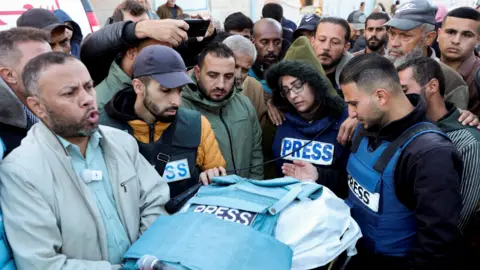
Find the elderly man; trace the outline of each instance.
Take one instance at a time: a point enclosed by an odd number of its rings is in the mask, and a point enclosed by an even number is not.
[[[99,120],[93,83],[85,66],[73,56],[63,53],[52,52],[43,54],[33,59],[26,65],[23,75],[28,105],[42,121],[34,126],[20,145],[1,163],[0,170],[1,185],[0,192],[6,230],[17,266],[22,269],[119,269],[123,255],[130,246],[164,211],[164,205],[169,198],[169,187],[140,153],[135,139],[123,131],[98,125]]]
[[[397,9],[393,18],[384,25],[390,27],[388,34],[388,48],[386,57],[393,62],[395,66],[399,66],[408,60],[426,56],[434,58],[438,60],[433,49],[430,47],[436,37],[435,26],[435,16],[436,8],[432,6],[425,0],[415,0],[410,2],[406,2]],[[441,62],[441,66],[445,76],[446,85],[445,100],[454,103],[459,109],[467,109],[469,96],[468,93],[468,87],[460,75],[451,68]]]

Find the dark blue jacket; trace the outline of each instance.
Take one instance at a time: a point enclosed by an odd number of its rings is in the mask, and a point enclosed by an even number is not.
[[[62,23],[69,22],[72,24],[73,29],[73,33],[72,38],[70,42],[71,46],[71,54],[75,56],[76,58],[80,59],[80,46],[83,39],[83,35],[80,26],[74,21],[71,18],[67,13],[60,9],[54,11],[55,16],[59,19]]]
[[[311,163],[317,167],[319,174],[317,182],[331,189],[337,196],[345,198],[348,191],[344,189],[347,179],[346,166],[350,152],[349,148],[344,147],[337,142],[337,136],[341,125],[348,116],[348,112],[346,108],[341,116],[334,118],[327,116],[319,120],[315,120],[312,122],[307,121],[297,114],[286,113],[286,119],[282,125],[277,128],[272,149],[274,158],[278,158],[292,152],[294,153],[287,157],[281,159],[276,162],[277,169],[281,174],[281,167],[283,163],[290,162],[294,159],[299,160],[303,160]],[[298,149],[306,144],[308,145],[298,150]],[[313,139],[313,142],[307,143]]]

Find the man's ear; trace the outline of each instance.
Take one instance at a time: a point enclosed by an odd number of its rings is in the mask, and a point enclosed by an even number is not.
[[[424,45],[427,46],[431,46],[433,43],[437,35],[437,32],[435,31],[431,31],[433,32],[429,32],[426,34],[425,41]]]
[[[378,88],[380,89],[376,89],[373,95],[373,97],[379,105],[383,106],[387,103],[389,98],[388,91],[382,88]]]
[[[194,68],[194,71],[195,77],[198,83],[200,76],[200,68],[197,64]]]
[[[347,53],[349,50],[351,45],[349,41],[346,41],[346,43],[344,47],[344,53]]]
[[[133,79],[132,84],[134,90],[137,96],[137,98],[139,98],[143,99],[145,95],[145,85],[138,79]]]
[[[128,58],[128,59],[133,61],[138,53],[138,48],[136,47],[132,48],[131,48],[127,50],[126,55]]]
[[[439,81],[437,79],[433,78],[427,83],[425,87],[427,96],[428,95],[431,95],[436,93],[439,92]]]
[[[38,96],[30,96],[29,98],[28,96],[26,100],[28,108],[36,115],[36,116],[44,121],[46,121],[46,119],[48,119],[47,115],[47,111],[45,105],[43,104]]]
[[[0,77],[6,82],[11,85],[15,85],[19,83],[19,79],[16,72],[11,68],[5,67],[0,67]]]

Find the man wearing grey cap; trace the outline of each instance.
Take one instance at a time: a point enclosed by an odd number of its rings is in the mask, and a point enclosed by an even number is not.
[[[48,31],[51,35],[50,44],[53,52],[61,52],[70,53],[71,47],[69,38],[66,30],[74,31],[71,27],[67,25],[62,23],[53,13],[46,9],[38,8],[33,8],[23,13],[17,20],[17,27],[32,27],[42,29]]]
[[[182,102],[181,93],[183,86],[194,83],[186,72],[186,67],[179,53],[169,47],[158,45],[153,45],[146,48],[139,53],[132,68],[133,78],[132,85],[118,92],[106,105],[100,117],[102,124],[124,130],[136,138],[140,152],[169,184],[171,198],[175,197],[200,181],[207,185],[211,177],[225,175],[225,161],[221,153],[214,133],[208,120],[195,111],[181,108]]]
[[[317,25],[320,20],[319,16],[315,14],[306,14],[302,19],[298,28],[294,31],[293,36],[293,40],[295,40],[299,37],[301,36],[305,36],[309,39],[311,39],[314,35],[315,30]]]
[[[436,7],[431,6],[426,0],[412,0],[414,1],[404,3],[397,9],[393,18],[384,25],[390,27],[388,34],[388,47],[386,57],[390,60],[397,66],[411,59],[427,56],[438,60],[434,51],[430,47],[436,36],[435,25],[435,19]],[[445,100],[454,103],[459,109],[467,109],[469,96],[468,92],[468,88],[466,84],[458,73],[443,63],[440,63],[446,79],[446,85]]]

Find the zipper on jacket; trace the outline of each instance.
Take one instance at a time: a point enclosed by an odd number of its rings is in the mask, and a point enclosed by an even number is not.
[[[148,124],[150,129],[149,132],[150,130],[149,135],[149,143],[153,143],[154,142],[155,128],[155,124]]]
[[[222,112],[224,107],[221,107],[220,110],[220,119],[224,126],[225,126],[227,133],[231,150],[231,155],[233,166],[236,175],[237,168],[236,170],[236,165],[234,157],[233,149],[233,145],[231,135],[228,127],[224,119],[223,118]]]
[[[125,193],[127,193],[126,182],[122,182],[120,185],[122,186],[120,187],[123,187]]]

